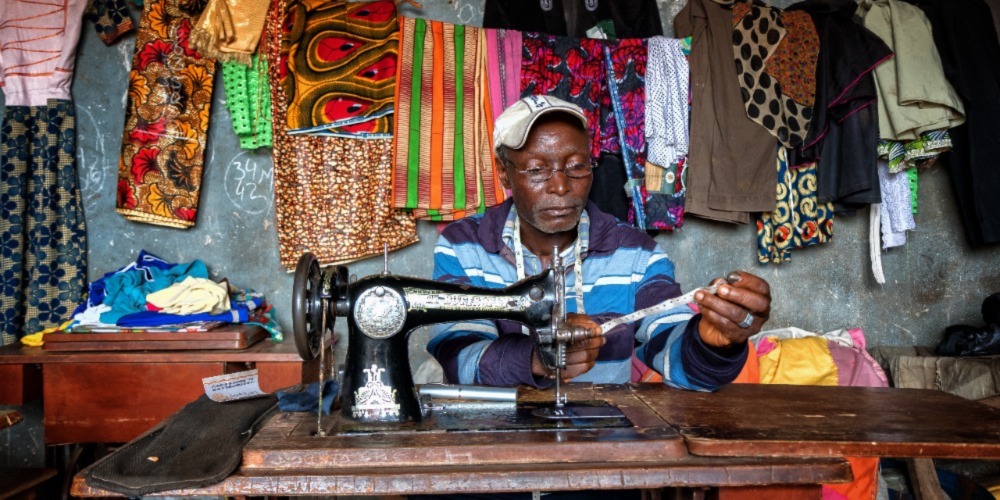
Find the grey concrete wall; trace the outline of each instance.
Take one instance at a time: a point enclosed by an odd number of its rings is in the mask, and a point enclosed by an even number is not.
[[[795,326],[816,332],[847,327],[863,327],[870,345],[937,344],[944,327],[957,322],[980,324],[979,305],[985,296],[1000,290],[1000,248],[974,249],[967,246],[944,164],[939,164],[921,175],[917,226],[906,246],[883,255],[887,284],[878,286],[872,278],[868,253],[868,210],[853,217],[836,217],[834,242],[815,248],[796,251],[792,263],[764,266],[756,263],[755,232],[752,226],[732,226],[690,218],[682,230],[657,237],[678,266],[678,280],[687,288],[704,284],[737,268],[763,275],[772,285],[774,304],[770,327]],[[262,291],[276,304],[278,318],[289,333],[292,276],[279,266],[272,191],[272,163],[267,149],[253,154],[239,150],[224,103],[221,77],[217,79],[197,226],[186,231],[128,222],[115,213],[116,181],[129,69],[134,45],[134,35],[111,47],[104,47],[89,24],[83,29],[73,90],[78,117],[78,160],[89,238],[89,276],[91,280],[130,261],[142,248],[175,262],[204,259],[216,278],[228,277],[233,284]],[[389,255],[390,270],[399,274],[429,277],[436,227],[428,223],[419,224],[421,243]],[[469,24],[481,23],[483,0],[425,0],[423,11],[404,8],[411,15]],[[351,273],[362,276],[382,271],[381,258],[350,264]],[[416,333],[411,340],[411,355],[417,363],[425,359],[423,333]],[[680,9],[681,3],[661,0],[664,12],[671,17]],[[998,0],[988,0],[999,11]]]

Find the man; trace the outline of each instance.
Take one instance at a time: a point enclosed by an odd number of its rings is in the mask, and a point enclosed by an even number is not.
[[[593,178],[586,118],[580,108],[551,96],[529,96],[517,102],[497,117],[494,138],[500,180],[512,198],[481,215],[456,222],[443,231],[435,251],[434,279],[487,287],[503,287],[549,268],[556,247],[569,271],[566,276],[568,322],[599,332],[598,324],[680,295],[682,291],[673,278],[673,264],[652,238],[606,214],[587,201]],[[770,313],[769,284],[754,275],[740,272],[731,274],[715,295],[699,291],[695,298],[701,312],[697,315],[686,305],[656,314],[569,346],[564,379],[584,382],[623,383],[630,381],[632,352],[644,363],[662,374],[667,385],[710,391],[733,380],[741,370],[747,354],[746,339],[760,330]],[[548,386],[552,373],[542,364],[531,338],[519,323],[479,321],[437,325],[427,348],[441,364],[449,382],[502,386],[519,385]]]

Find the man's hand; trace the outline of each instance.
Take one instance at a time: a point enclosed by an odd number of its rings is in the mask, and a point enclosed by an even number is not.
[[[567,326],[588,329],[591,333],[590,337],[573,343],[567,346],[567,367],[561,371],[561,377],[564,382],[587,372],[595,365],[599,350],[605,343],[605,339],[601,334],[600,326],[593,321],[589,316],[572,313],[567,313]],[[532,374],[538,377],[551,377],[555,372],[547,369],[539,357],[536,347],[532,354]]]
[[[700,307],[702,318],[698,328],[701,339],[708,345],[720,348],[741,345],[751,336],[759,332],[769,317],[771,300],[769,284],[763,279],[751,274],[739,271],[730,274],[726,280],[718,279],[711,284],[720,284],[716,294],[700,292],[695,294],[695,300]]]

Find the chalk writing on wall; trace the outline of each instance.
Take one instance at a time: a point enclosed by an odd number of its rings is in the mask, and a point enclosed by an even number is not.
[[[251,214],[258,214],[263,213],[269,209],[273,201],[273,165],[266,161],[262,161],[256,156],[244,151],[236,155],[227,165],[225,175],[225,182],[226,194],[235,207],[244,213]]]

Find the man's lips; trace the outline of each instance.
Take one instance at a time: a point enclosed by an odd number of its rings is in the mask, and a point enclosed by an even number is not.
[[[567,206],[565,207],[550,207],[541,209],[540,212],[548,216],[555,217],[560,217],[569,215],[573,215],[579,208],[575,206]]]

